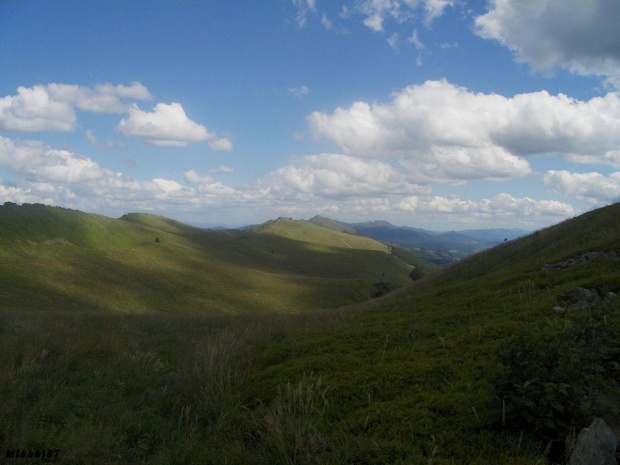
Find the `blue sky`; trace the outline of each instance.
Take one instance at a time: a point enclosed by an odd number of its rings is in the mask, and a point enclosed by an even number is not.
[[[324,0],[42,1],[4,0],[0,2],[0,169],[0,202],[40,202],[114,216],[136,211],[155,213],[187,222],[238,225],[261,222],[279,216],[306,218],[319,214],[346,221],[387,220],[397,224],[441,230],[496,227],[540,228],[620,199],[620,35],[616,23],[620,10],[618,0],[503,0],[481,1],[437,0]]]

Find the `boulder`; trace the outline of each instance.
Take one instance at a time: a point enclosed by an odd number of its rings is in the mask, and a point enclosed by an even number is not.
[[[553,311],[557,313],[567,311],[587,310],[600,304],[602,300],[597,290],[595,289],[588,289],[580,287],[576,287],[571,293],[558,295],[556,300],[565,305],[554,307]]]
[[[618,465],[616,458],[616,454],[617,440],[613,432],[605,422],[605,421],[597,417],[588,428],[584,428],[577,437],[574,450],[568,462],[568,465]]]

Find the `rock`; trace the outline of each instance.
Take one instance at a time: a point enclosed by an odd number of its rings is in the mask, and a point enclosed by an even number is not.
[[[618,294],[613,292],[609,292],[607,295],[607,299],[612,300],[617,298],[618,296]]]
[[[593,302],[583,301],[579,301],[572,304],[567,307],[567,311],[571,311],[586,310],[594,306],[596,304]]]
[[[570,267],[581,264],[600,257],[616,260],[619,258],[617,253],[615,251],[605,252],[600,252],[596,251],[594,252],[587,252],[578,256],[572,257],[565,261],[553,264],[546,264],[540,268],[542,270],[557,269],[562,269]]]
[[[617,465],[616,454],[617,440],[613,432],[603,419],[596,418],[589,427],[582,430],[577,438],[574,450],[568,462],[568,465]]]
[[[553,307],[553,311],[557,313],[559,312],[585,310],[599,305],[602,301],[601,297],[596,289],[589,289],[578,287],[568,294],[561,294],[557,296],[557,300],[565,306],[561,306]]]
[[[592,289],[587,289],[580,287],[574,289],[572,294],[577,300],[584,301],[593,301],[599,298],[598,290]]]

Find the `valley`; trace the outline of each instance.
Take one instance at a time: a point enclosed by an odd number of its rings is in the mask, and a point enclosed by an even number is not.
[[[129,215],[118,220],[40,206],[58,225],[36,227],[26,217],[2,223],[2,285],[0,391],[0,436],[5,446],[61,449],[64,463],[282,463],[544,464],[557,459],[564,437],[552,439],[520,424],[512,409],[493,387],[502,348],[514,338],[553,324],[578,324],[578,313],[554,313],[559,298],[579,286],[606,295],[620,289],[620,266],[610,253],[567,268],[544,268],[590,252],[620,251],[620,206],[614,204],[476,254],[413,281],[407,275],[410,269],[379,243],[348,234],[339,246],[336,231],[309,228],[309,224],[279,220],[253,231],[204,231],[151,215]],[[620,326],[618,302],[609,302],[603,310],[605,325],[615,332]],[[400,287],[378,298],[371,298],[374,282],[396,283]],[[617,376],[609,372],[608,395],[618,392]],[[248,285],[261,276],[260,294]],[[47,244],[55,236],[67,241]]]

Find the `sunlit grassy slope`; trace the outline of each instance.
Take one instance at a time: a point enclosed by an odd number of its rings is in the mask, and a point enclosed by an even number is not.
[[[155,215],[131,214],[115,219],[72,210],[35,205],[16,206],[8,204],[0,207],[0,307],[46,309],[95,309],[131,312],[159,311],[189,313],[214,313],[297,312],[310,309],[333,307],[370,298],[386,286],[377,288],[376,283],[386,282],[395,287],[406,284],[410,267],[388,252],[387,247],[373,240],[353,241],[349,246],[333,246],[330,238],[324,242],[315,234],[310,243],[286,238],[286,227],[279,228],[279,235],[246,231],[218,231],[196,228]]]
[[[356,230],[338,221],[318,215],[316,215],[307,221],[321,227],[322,227],[336,231],[342,232],[350,234],[357,234]]]
[[[600,258],[571,268],[540,271],[543,264],[559,262],[588,251],[620,251],[620,205],[614,205],[584,215],[468,258],[388,296],[342,312],[338,321],[309,334],[290,336],[269,347],[260,355],[264,365],[250,376],[250,393],[246,398],[273,399],[272,391],[277,384],[299,379],[311,372],[321,375],[323,383],[330,386],[330,419],[354,438],[362,439],[361,450],[351,455],[363,463],[430,463],[537,463],[547,463],[543,457],[548,443],[540,437],[510,430],[510,425],[502,425],[502,403],[492,392],[488,375],[495,367],[497,346],[530,324],[538,324],[559,317],[552,310],[558,295],[572,291],[577,286],[596,289],[603,295],[620,289],[620,261]]]
[[[285,218],[278,218],[251,229],[256,232],[271,234],[311,243],[339,248],[343,248],[369,250],[375,250],[389,253],[389,249],[386,245],[368,237],[356,236],[316,225],[310,222],[302,221],[297,221]]]
[[[240,464],[547,464],[548,440],[503,423],[502,403],[490,387],[489,375],[496,365],[498,347],[522,329],[570,316],[553,313],[556,297],[580,286],[598,289],[600,293],[620,289],[620,262],[601,258],[571,268],[540,271],[543,264],[559,262],[587,251],[620,251],[620,205],[612,205],[470,257],[381,298],[337,310],[273,316],[238,315],[120,314],[105,312],[4,310],[0,317],[0,448],[60,448],[67,463]],[[178,224],[166,222],[169,232],[158,226],[162,244],[173,240]],[[126,222],[162,221],[153,216],[125,218]],[[195,240],[183,238],[192,254]]]

